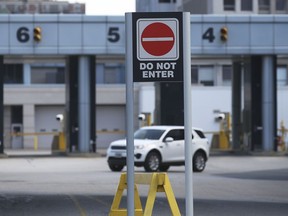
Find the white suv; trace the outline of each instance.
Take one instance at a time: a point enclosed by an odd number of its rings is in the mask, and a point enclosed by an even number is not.
[[[134,158],[135,166],[144,166],[144,169],[148,172],[163,171],[167,171],[170,166],[177,166],[185,164],[185,159],[184,126],[148,126],[141,128],[134,133]],[[210,144],[200,128],[192,128],[192,140],[193,162],[193,171],[202,172],[206,165],[209,155]],[[126,139],[118,140],[111,143],[107,151],[107,161],[109,166],[112,171],[121,171],[126,164]]]

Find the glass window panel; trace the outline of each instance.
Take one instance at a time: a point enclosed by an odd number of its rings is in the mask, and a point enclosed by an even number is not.
[[[198,67],[196,66],[192,66],[191,69],[191,80],[192,84],[198,84]]]
[[[97,69],[101,69],[100,71],[96,71],[97,77],[97,83],[112,84],[121,84],[125,83],[125,65],[123,64],[103,64],[102,68],[98,66]]]
[[[191,69],[191,80],[192,84],[200,84],[206,86],[213,86],[214,84],[214,79],[213,66],[192,66]]]
[[[287,85],[287,67],[285,66],[281,66],[277,67],[277,85],[279,86],[283,86]]]
[[[184,131],[183,129],[175,130],[177,129],[169,131],[167,135],[164,137],[168,138],[166,137],[171,137],[175,140],[184,140]]]
[[[103,84],[104,82],[104,64],[96,64],[96,83]]]
[[[34,84],[64,84],[65,80],[65,72],[64,67],[32,67],[31,70],[31,83]]]
[[[286,10],[287,0],[276,0],[276,10],[281,11],[282,11]]]
[[[104,82],[108,84],[111,83],[109,84],[113,83],[117,83],[117,70],[114,70],[116,69],[109,67],[111,68],[106,68],[105,72],[104,81]]]
[[[235,9],[235,0],[223,0],[224,11],[234,11]]]
[[[60,12],[59,7],[59,6],[55,4],[56,5],[50,5],[50,9],[49,13],[59,13]]]
[[[3,77],[5,85],[6,84],[23,84],[23,65],[21,64],[4,64],[4,73]]]
[[[222,68],[222,79],[223,85],[231,85],[232,79],[232,66],[228,65],[224,65]]]
[[[176,3],[176,0],[159,0],[159,3]]]
[[[253,4],[252,0],[241,0],[241,10],[244,11],[251,11],[253,10],[252,6],[253,8],[252,2]]]
[[[200,67],[199,68],[199,75],[198,73],[199,79],[199,83],[200,83],[206,86],[213,86],[214,84],[214,78],[213,67],[211,66],[202,66]]]
[[[265,10],[263,11],[269,11],[270,9],[270,0],[259,0],[259,9],[260,11],[263,10],[261,11]]]

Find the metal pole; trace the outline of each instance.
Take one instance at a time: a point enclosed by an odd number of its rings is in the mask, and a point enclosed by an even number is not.
[[[242,66],[240,61],[235,61],[233,62],[232,81],[232,146],[233,150],[240,150],[240,139],[241,133],[240,135],[241,127],[241,88]]]
[[[3,154],[4,152],[4,118],[4,99],[3,101],[4,95],[4,84],[3,86],[4,80],[4,76],[2,75],[0,77],[0,154]],[[4,74],[4,57],[2,56],[0,56],[0,69],[1,73]]]
[[[263,125],[263,134],[262,132],[263,147],[264,151],[273,151],[274,137],[274,113],[273,86],[274,65],[273,56],[264,56],[262,62],[263,60],[263,64],[262,93],[262,105],[263,109],[262,113]]]
[[[126,123],[127,155],[126,159],[127,167],[127,212],[128,216],[134,216],[134,140],[133,136],[134,130],[133,121],[134,111],[133,82],[133,63],[132,46],[133,42],[132,31],[132,13],[125,13],[126,44],[126,57],[125,61],[126,69]]]
[[[80,56],[79,59],[79,68],[78,70],[79,74],[79,78],[78,82],[79,84],[78,93],[79,97],[78,102],[79,110],[78,108],[79,128],[79,136],[78,138],[79,142],[78,144],[79,152],[84,153],[89,153],[90,137],[90,91],[89,85],[86,84],[89,83],[89,57],[87,56]]]
[[[194,212],[193,195],[193,172],[192,149],[192,119],[191,108],[192,104],[191,91],[191,63],[190,40],[190,13],[184,11],[183,16],[183,62],[184,84],[184,115],[185,137],[185,171],[186,205],[186,216],[193,216]]]

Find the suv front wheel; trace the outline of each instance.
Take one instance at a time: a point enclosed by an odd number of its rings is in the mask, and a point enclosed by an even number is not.
[[[161,160],[161,159],[160,155],[156,152],[150,152],[147,156],[145,161],[144,166],[145,171],[150,172],[154,172],[158,171],[160,166]]]

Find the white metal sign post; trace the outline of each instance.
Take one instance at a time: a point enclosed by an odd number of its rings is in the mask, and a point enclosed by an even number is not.
[[[132,31],[132,13],[126,13],[125,16],[126,24],[125,28],[126,28],[126,67],[126,139],[127,145],[126,143],[127,149],[126,159],[127,169],[127,181],[126,179],[127,185],[127,216],[134,216],[134,140],[133,136],[134,130],[133,118],[134,114],[134,107],[133,103],[134,103],[133,80],[133,64],[132,60],[133,56],[132,49],[132,40],[133,36]]]
[[[127,146],[127,208],[128,216],[134,216],[134,140],[133,135],[134,131],[133,120],[134,113],[133,86],[133,82],[158,82],[162,81],[169,82],[184,82],[184,114],[185,120],[184,124],[185,128],[185,175],[186,197],[186,216],[193,216],[193,205],[192,144],[191,92],[191,62],[190,39],[190,13],[186,12],[164,12],[162,13],[126,13],[125,17],[126,23],[126,102]]]

